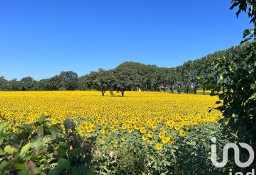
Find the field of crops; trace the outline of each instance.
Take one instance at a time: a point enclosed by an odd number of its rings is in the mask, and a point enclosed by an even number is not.
[[[112,128],[117,129],[120,127],[127,129],[131,131],[136,128],[146,127],[155,130],[158,123],[165,123],[166,128],[173,127],[177,129],[188,126],[198,124],[210,122],[216,122],[222,115],[219,111],[214,110],[210,113],[208,112],[211,107],[216,107],[215,103],[217,98],[208,96],[198,95],[176,94],[149,92],[127,92],[125,97],[118,97],[117,93],[115,98],[107,95],[104,97],[100,96],[100,93],[96,91],[75,91],[73,92],[64,91],[60,92],[0,92],[0,116],[9,121],[15,120],[16,126],[24,122],[33,123],[43,114],[50,117],[48,118],[54,123],[62,123],[63,119],[66,119],[67,117],[75,119],[79,117],[84,119],[80,126],[86,132],[93,130],[99,126],[105,129],[107,125]]]
[[[128,165],[127,161],[131,161],[134,157],[124,160],[122,159],[128,155],[120,153],[126,149],[129,150],[133,145],[134,149],[138,147],[133,144],[139,143],[142,147],[138,150],[149,151],[144,154],[150,155],[164,156],[175,153],[170,151],[177,149],[183,138],[205,137],[203,133],[199,134],[192,130],[210,123],[215,125],[222,115],[218,110],[212,110],[209,114],[209,109],[216,107],[217,97],[213,97],[206,95],[173,94],[161,92],[126,92],[124,97],[120,97],[117,92],[113,98],[108,91],[104,97],[97,91],[61,91],[55,92],[44,91],[40,92],[0,92],[0,117],[1,122],[8,121],[11,125],[12,132],[21,132],[19,126],[25,123],[33,124],[37,122],[40,116],[46,116],[46,120],[53,125],[59,125],[64,128],[63,120],[69,118],[75,121],[77,134],[86,139],[96,138],[97,149],[94,150],[94,161],[106,166],[97,173],[104,171],[108,172],[109,166],[113,168],[107,160],[113,158],[113,162],[117,157],[121,158],[119,165]],[[159,164],[160,160],[148,157],[147,160],[149,163],[145,171],[150,172],[150,169],[158,169],[153,167],[154,163]],[[105,158],[107,154],[111,158]],[[166,156],[166,161],[170,159]],[[136,153],[135,157],[140,155]]]

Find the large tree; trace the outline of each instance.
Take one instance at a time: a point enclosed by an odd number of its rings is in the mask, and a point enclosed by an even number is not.
[[[69,90],[73,90],[77,89],[79,84],[78,83],[78,74],[72,71],[62,71],[59,76],[60,80],[61,80],[60,85],[60,89]]]
[[[13,79],[9,81],[9,87],[8,85],[9,89],[9,90],[16,91],[21,90],[21,84],[17,79]]]
[[[7,90],[8,88],[8,82],[2,75],[0,78],[0,90]]]
[[[193,63],[192,61],[188,61],[186,62],[185,62],[182,66],[180,70],[180,75],[181,73],[180,78],[181,82],[184,88],[184,92],[187,93],[189,93],[189,90],[191,86],[192,80],[193,74],[192,76]]]
[[[42,79],[38,81],[37,81],[34,87],[35,90],[47,90],[49,83],[49,79]]]
[[[109,84],[110,78],[109,73],[110,72],[103,69],[99,69],[98,72],[93,73],[93,77],[92,81],[93,87],[97,90],[101,91],[102,95],[103,97],[105,93],[105,92],[110,89]]]
[[[60,88],[61,79],[60,76],[57,75],[52,77],[48,80],[47,86],[47,90],[59,90]]]
[[[124,92],[127,90],[134,90],[140,87],[141,77],[137,72],[132,69],[126,68],[119,69],[121,68],[114,70],[115,78],[115,86],[114,86],[116,90],[121,92],[122,96],[124,96]]]
[[[25,77],[20,80],[21,90],[27,91],[30,90],[34,90],[34,85],[35,87],[36,82],[32,77],[28,76],[29,77]]]
[[[78,78],[78,85],[79,85],[78,89],[81,90],[88,90],[89,89],[88,84],[88,75],[85,75]]]

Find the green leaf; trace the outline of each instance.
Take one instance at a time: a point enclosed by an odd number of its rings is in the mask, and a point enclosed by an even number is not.
[[[13,147],[12,147],[9,145],[7,145],[4,149],[5,152],[9,154],[14,154],[12,153],[17,152],[17,149]]]
[[[5,155],[6,154],[2,148],[0,148],[0,155]]]
[[[66,168],[69,168],[70,164],[70,163],[67,159],[61,158],[60,160],[59,158],[58,165]]]
[[[24,170],[25,168],[25,167],[24,163],[15,163],[14,166],[17,170]]]
[[[0,167],[0,171],[2,171],[2,172],[8,167],[9,163],[5,160],[3,160],[2,162],[1,160]]]
[[[235,2],[235,4],[234,2],[230,8],[231,9],[232,9],[240,4],[240,2]]]
[[[9,122],[4,122],[0,124],[0,131],[1,131],[5,128],[9,126]]]
[[[68,147],[68,143],[66,142],[62,142],[58,145],[61,147],[65,149]]]
[[[222,124],[227,125],[227,124],[229,121],[229,119],[225,118],[223,118],[219,120],[219,123]]]
[[[72,167],[71,170],[71,175],[81,175],[81,173],[78,167]]]
[[[81,152],[81,148],[74,148],[76,149],[72,149],[70,152],[70,155],[77,156],[79,156]]]
[[[44,115],[41,115],[39,119],[38,120],[39,123],[41,124],[47,121],[44,119],[46,119]]]
[[[57,163],[58,164],[55,168],[51,170],[50,174],[54,175],[59,174],[60,174],[64,171],[62,170],[66,170],[69,169],[70,165],[70,162],[66,159],[62,158],[61,157]]]
[[[256,93],[254,93],[249,99],[249,100],[254,99],[256,99]]]
[[[251,30],[250,29],[246,29],[245,31],[244,29],[243,36],[244,37],[245,37],[251,33]]]
[[[35,168],[31,171],[35,174],[41,174],[42,170],[38,168]]]
[[[20,175],[28,175],[29,174],[29,170],[25,170],[27,169],[21,171],[17,174]]]
[[[61,126],[57,125],[52,125],[49,127],[49,131],[54,135],[59,134],[57,133],[61,133]]]
[[[250,87],[251,89],[255,89],[256,88],[256,84],[251,84]]]
[[[22,148],[20,152],[19,156],[23,158],[30,148],[31,147],[30,142],[28,143],[24,146]]]
[[[224,79],[222,74],[221,76],[220,74],[219,80],[222,81]]]
[[[64,124],[66,131],[70,130],[71,128],[71,130],[75,129],[75,124],[73,120],[69,118],[67,118],[64,122]]]
[[[58,148],[57,153],[58,151],[58,155],[61,157],[64,157],[66,154],[66,149],[60,148]]]
[[[31,142],[30,145],[30,147],[34,149],[35,151],[39,151],[37,150],[41,149],[42,145],[42,142],[38,140],[34,141],[36,142]],[[40,139],[41,141],[41,138]]]
[[[88,168],[90,167],[83,165],[85,166],[81,166],[71,167],[71,175],[95,175],[96,173],[94,169]]]
[[[42,126],[40,126],[38,130],[38,135],[41,137],[45,136],[44,135],[44,127]]]
[[[254,6],[252,5],[249,10],[249,16],[253,16],[254,8]]]
[[[2,137],[0,137],[0,145],[2,145],[4,140],[4,138]]]

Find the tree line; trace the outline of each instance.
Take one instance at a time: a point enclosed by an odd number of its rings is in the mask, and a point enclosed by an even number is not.
[[[0,77],[0,90],[22,91],[37,90],[97,90],[101,91],[102,97],[108,89],[111,93],[113,91],[117,91],[121,92],[123,97],[126,90],[158,91],[166,91],[180,93],[195,93],[196,95],[198,89],[202,89],[204,94],[205,91],[210,89],[210,84],[212,87],[212,82],[218,82],[219,77],[213,64],[220,58],[238,58],[243,52],[245,46],[239,46],[233,47],[223,51],[219,51],[201,58],[193,61],[189,60],[182,65],[173,68],[159,67],[155,65],[147,65],[135,62],[125,62],[121,64],[114,69],[108,70],[100,69],[97,71],[93,71],[86,75],[79,77],[78,74],[72,71],[64,71],[59,74],[47,79],[43,79],[38,81],[29,76],[25,77],[20,80],[15,79],[8,81],[4,77]]]

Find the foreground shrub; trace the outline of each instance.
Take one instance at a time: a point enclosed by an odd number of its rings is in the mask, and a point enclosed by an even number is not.
[[[229,142],[226,137],[222,134],[222,129],[220,125],[212,122],[207,123],[177,130],[171,128],[168,132],[170,136],[165,135],[164,127],[159,126],[151,135],[147,132],[147,138],[143,127],[131,133],[125,129],[116,131],[109,134],[93,134],[85,136],[77,133],[82,132],[77,125],[79,125],[79,120],[66,119],[62,124],[53,124],[47,120],[45,116],[41,116],[35,123],[31,124],[22,123],[14,133],[12,127],[15,123],[2,122],[0,125],[0,174],[15,174],[26,175],[39,174],[43,175],[48,174],[54,175],[63,174],[69,175],[98,174],[127,174],[131,175],[144,174],[162,175],[203,174],[220,174],[227,173],[232,164],[227,165],[226,168],[216,169],[212,164],[210,158],[211,137],[216,137],[218,141],[218,147],[223,148],[223,145]],[[223,153],[219,150],[220,158]]]
[[[93,146],[93,139],[89,140],[85,140],[78,135],[75,130],[75,124],[72,120],[68,119],[64,121],[64,129],[60,124],[53,125],[46,120],[45,116],[41,116],[35,124],[23,124],[19,126],[17,131],[14,133],[11,128],[11,124],[7,122],[0,123],[0,174],[18,174],[22,175],[33,174],[70,174],[74,175],[81,174],[94,174],[94,170],[90,168],[91,156],[91,150]]]

